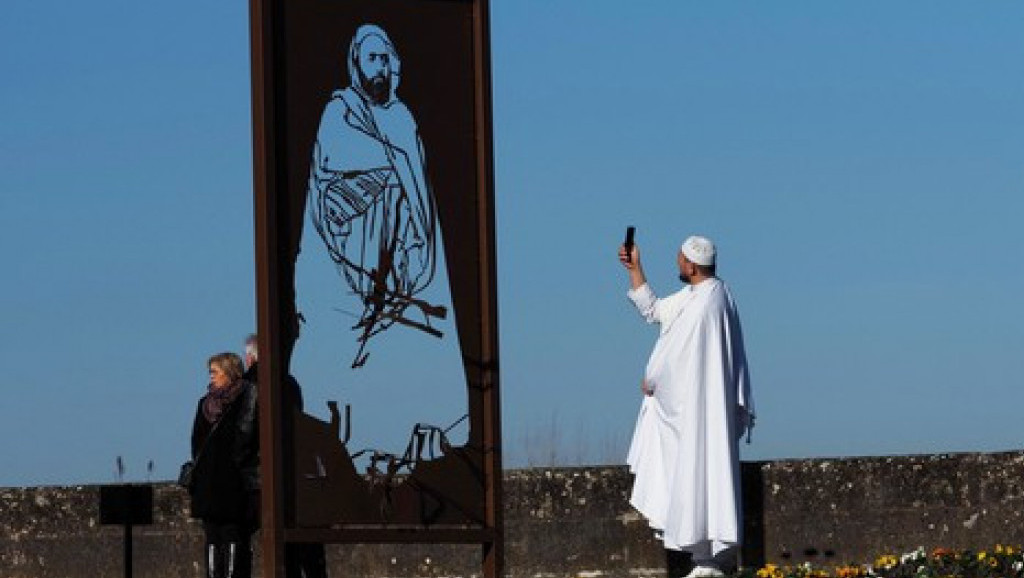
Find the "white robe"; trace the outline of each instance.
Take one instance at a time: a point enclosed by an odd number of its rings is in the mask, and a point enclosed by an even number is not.
[[[725,284],[715,277],[658,300],[647,284],[627,293],[647,322],[661,324],[660,334],[646,368],[645,377],[655,394],[644,397],[626,463],[635,477],[630,503],[647,518],[668,549],[691,551],[696,558],[709,558],[741,544],[741,494],[738,441],[753,424],[754,416],[741,330],[736,306]]]

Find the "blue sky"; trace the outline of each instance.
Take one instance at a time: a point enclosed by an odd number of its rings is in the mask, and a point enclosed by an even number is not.
[[[626,224],[634,224],[651,283],[663,294],[676,289],[674,254],[685,235],[703,232],[719,244],[721,276],[732,286],[742,314],[760,423],[744,459],[1019,449],[1024,431],[1018,412],[1024,401],[1024,272],[1016,255],[1024,236],[1024,4],[1009,1],[647,2],[493,1],[492,34],[503,415],[506,464],[600,462],[621,464],[639,403],[638,381],[656,333],[631,310],[615,252]],[[0,486],[110,482],[116,455],[124,456],[130,480],[145,480],[145,463],[155,461],[154,479],[172,478],[185,455],[195,401],[205,387],[205,360],[212,352],[234,349],[255,324],[248,20],[245,2],[8,1],[0,25],[0,308],[0,388]],[[306,394],[315,409],[333,393],[315,388]]]

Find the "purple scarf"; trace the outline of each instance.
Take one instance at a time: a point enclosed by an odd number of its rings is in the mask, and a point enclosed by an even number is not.
[[[218,389],[210,385],[207,393],[203,400],[202,405],[203,413],[208,422],[213,423],[219,420],[227,406],[231,404],[238,396],[242,392],[244,380],[239,379],[228,386]]]

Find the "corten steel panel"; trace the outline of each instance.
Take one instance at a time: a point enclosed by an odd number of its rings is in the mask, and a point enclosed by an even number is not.
[[[256,202],[258,331],[260,335],[261,436],[264,486],[264,545],[279,558],[281,541],[370,542],[460,542],[484,544],[487,574],[500,571],[500,416],[498,390],[497,323],[487,2],[480,0],[251,0],[253,63],[254,164]],[[356,471],[337,410],[329,423],[281,405],[280,386],[288,372],[301,321],[296,309],[295,264],[303,235],[311,235],[307,194],[311,187],[311,153],[328,97],[349,83],[343,64],[350,42],[362,24],[378,25],[399,48],[402,70],[400,96],[415,104],[415,122],[429,159],[429,175],[444,252],[456,333],[462,357],[468,403],[469,434],[465,446],[445,447],[440,457],[419,461],[395,477],[384,466],[380,475],[366,476]],[[388,339],[386,330],[372,339]]]

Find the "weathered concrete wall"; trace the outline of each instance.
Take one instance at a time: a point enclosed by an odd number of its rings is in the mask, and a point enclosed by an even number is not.
[[[596,571],[618,576],[652,576],[664,573],[665,554],[626,502],[630,479],[621,467],[507,471],[504,482],[506,494],[506,564],[512,576],[567,575]],[[0,489],[0,578],[113,578],[123,576],[123,527],[99,524],[99,488],[95,486]],[[153,525],[133,528],[134,576],[150,578],[201,578],[202,526],[187,517],[187,495],[174,484],[155,484]],[[480,547],[464,545],[333,545],[326,547],[331,576],[479,576],[481,569]]]
[[[760,540],[767,561],[868,562],[881,553],[905,553],[921,545],[927,548],[990,548],[997,544],[1024,544],[1024,452],[988,453],[765,462],[749,475],[747,481],[761,487],[763,506],[758,513],[748,508],[748,516],[762,520],[763,530],[753,541]]]
[[[123,577],[122,545],[125,539],[122,526],[102,526],[99,522],[99,486],[74,486],[15,489],[0,489],[0,578]],[[199,526],[182,514],[186,497],[176,486],[159,484],[154,487],[153,525],[134,529],[134,545],[136,576],[200,576],[202,538]]]
[[[988,548],[997,543],[1024,544],[1024,452],[762,462],[744,463],[746,547],[745,564],[811,560],[828,564],[869,561],[880,553],[908,551],[918,546]],[[505,472],[506,567],[509,575],[518,578],[573,576],[641,577],[665,575],[666,557],[642,519],[626,503],[631,480],[623,467],[516,470]],[[122,527],[99,525],[98,486],[0,489],[0,578],[112,578],[122,576]],[[185,493],[171,484],[156,484],[154,494],[154,524],[134,528],[134,576],[153,578],[201,577],[201,531],[198,524],[187,517]],[[340,545],[327,548],[331,576],[479,576],[480,570],[479,546],[436,546]]]

